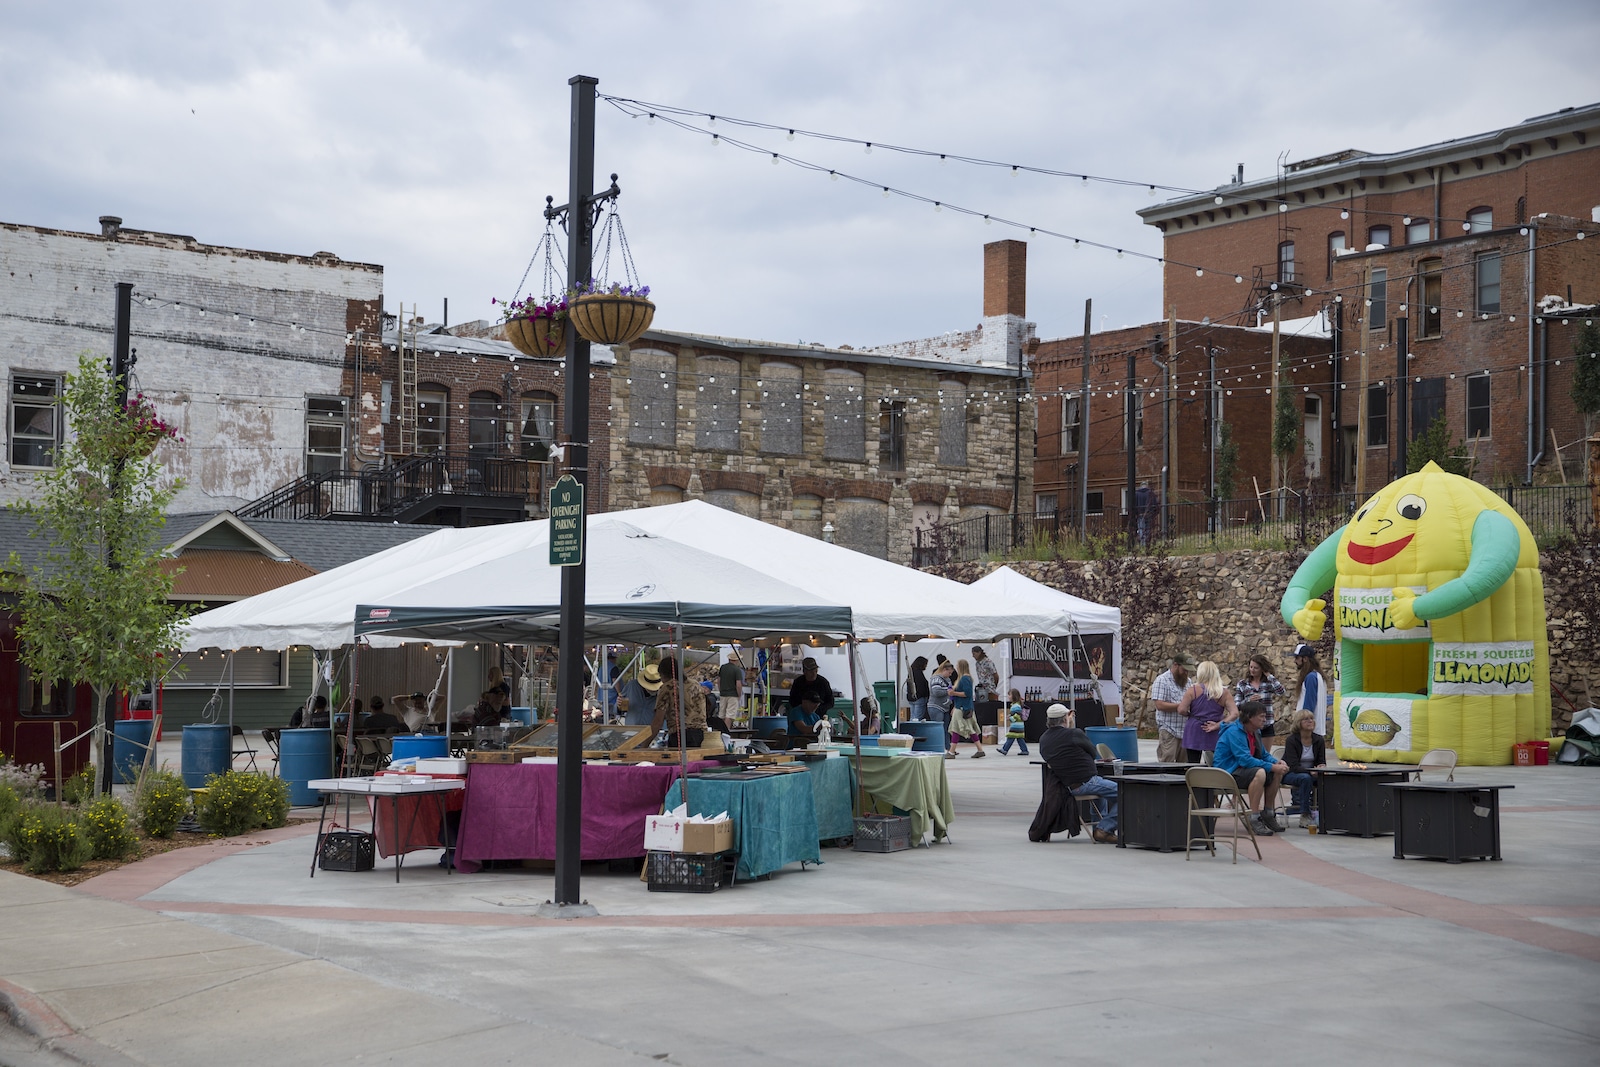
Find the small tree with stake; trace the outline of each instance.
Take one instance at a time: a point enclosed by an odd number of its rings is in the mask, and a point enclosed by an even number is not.
[[[72,435],[54,452],[52,469],[39,476],[40,495],[21,507],[36,521],[32,535],[45,541],[39,564],[27,575],[13,552],[3,586],[19,597],[19,656],[36,678],[92,685],[96,698],[100,767],[107,767],[107,702],[113,692],[130,692],[157,673],[166,652],[176,646],[184,611],[167,602],[173,579],[158,566],[165,509],[180,485],[159,483],[160,465],[152,455],[160,441],[176,436],[141,395],[122,405],[115,382],[95,356],[81,353],[77,373],[68,375],[61,403]]]

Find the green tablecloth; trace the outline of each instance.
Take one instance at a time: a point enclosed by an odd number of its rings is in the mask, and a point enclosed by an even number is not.
[[[814,805],[819,837],[823,840],[851,837],[854,833],[854,812],[853,808],[854,778],[853,762],[849,754],[820,761],[804,764],[812,781]]]
[[[752,878],[767,874],[793,862],[821,862],[811,774],[789,773],[764,778],[741,780],[693,778],[688,781],[688,814],[716,815],[725,811],[734,821],[734,846],[739,852],[737,877]],[[669,789],[664,806],[667,811],[681,804],[681,780]]]
[[[872,802],[872,810],[882,814],[893,814],[894,807],[909,813],[912,820],[913,843],[920,842],[931,827],[935,840],[948,837],[948,826],[954,819],[943,753],[908,756],[882,757],[863,757],[861,764],[861,786]]]

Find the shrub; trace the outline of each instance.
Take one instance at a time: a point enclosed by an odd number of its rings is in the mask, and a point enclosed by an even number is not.
[[[94,796],[95,772],[92,766],[85,766],[78,773],[62,782],[62,798],[64,802],[75,806],[82,805]]]
[[[8,783],[0,782],[0,844],[5,844],[10,851],[10,839],[14,823],[20,813],[21,801],[15,789]]]
[[[170,836],[188,811],[190,794],[180,775],[170,771],[156,771],[148,775],[137,800],[137,815],[140,826],[150,837],[165,838]]]
[[[0,783],[10,786],[21,799],[30,799],[42,796],[46,769],[41,765],[26,765],[15,763],[8,758],[0,757]]]
[[[39,804],[26,807],[16,819],[9,843],[14,858],[23,862],[27,870],[34,873],[78,870],[93,854],[92,844],[71,814],[53,804]]]
[[[289,807],[288,784],[280,779],[247,772],[229,771],[206,779],[207,792],[197,801],[196,814],[201,824],[208,832],[223,836],[233,836],[261,828],[282,826],[286,823]]]
[[[132,828],[128,812],[121,800],[109,796],[93,802],[79,814],[78,820],[81,831],[89,842],[94,859],[121,859],[137,849],[138,839]]]

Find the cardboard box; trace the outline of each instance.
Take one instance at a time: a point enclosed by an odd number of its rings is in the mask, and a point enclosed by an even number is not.
[[[699,853],[713,853],[733,849],[732,821],[728,819],[711,822],[694,823],[682,816],[668,814],[648,816],[645,821],[645,850]]]
[[[418,759],[415,766],[416,773],[425,774],[465,775],[467,771],[467,761],[459,758],[441,757],[428,757]]]

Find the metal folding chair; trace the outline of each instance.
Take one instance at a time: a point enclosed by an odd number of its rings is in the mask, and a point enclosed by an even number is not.
[[[241,757],[248,757],[248,769],[254,772],[258,772],[256,761],[257,750],[251,745],[245,732],[241,726],[233,725],[232,732],[233,748],[231,754],[230,766]]]
[[[1219,768],[1196,766],[1188,769],[1185,776],[1188,795],[1188,821],[1185,853],[1187,862],[1193,843],[1198,841],[1206,845],[1209,852],[1214,856],[1216,851],[1215,825],[1207,823],[1208,819],[1232,818],[1233,822],[1232,846],[1233,852],[1233,863],[1237,864],[1239,827],[1242,823],[1257,854],[1258,862],[1262,858],[1252,824],[1247,800],[1240,792],[1232,774]],[[1211,790],[1229,800],[1230,806],[1226,807],[1203,801],[1199,790]],[[1197,818],[1201,836],[1194,836]]]
[[[270,755],[273,766],[272,771],[274,776],[278,776],[279,764],[279,728],[266,728],[261,731],[264,742]]]

